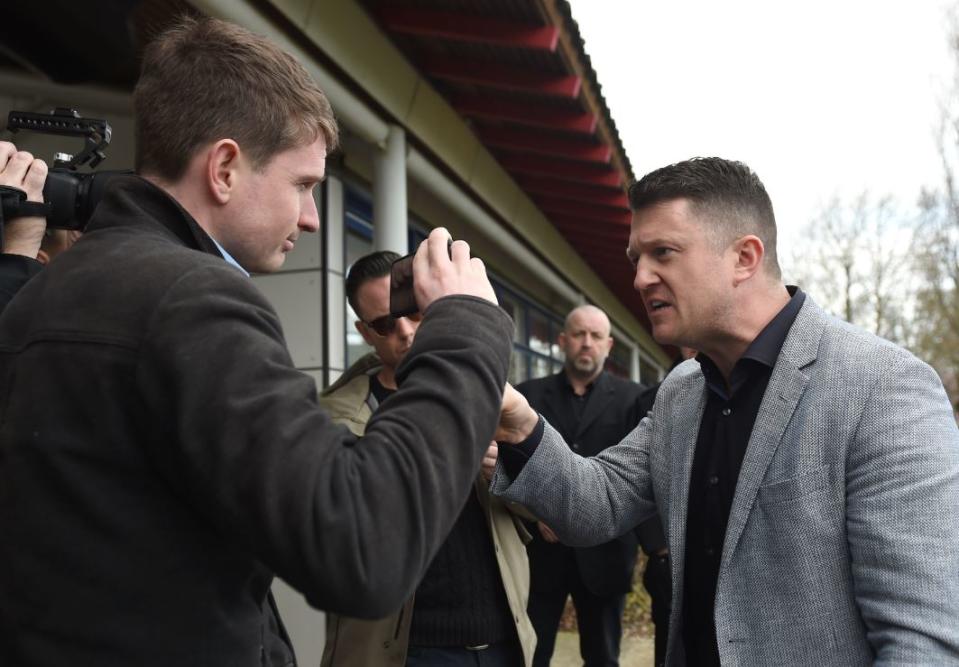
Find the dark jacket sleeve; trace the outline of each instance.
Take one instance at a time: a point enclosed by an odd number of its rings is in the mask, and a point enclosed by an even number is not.
[[[250,282],[230,268],[206,267],[189,272],[168,292],[155,313],[139,361],[138,378],[151,413],[161,415],[169,430],[153,438],[154,455],[168,478],[223,533],[246,546],[318,608],[361,618],[376,618],[396,610],[412,592],[460,512],[496,426],[508,370],[512,330],[508,315],[491,303],[471,297],[448,297],[435,302],[426,312],[413,346],[398,371],[401,389],[382,405],[359,440],[318,408],[314,381],[293,368],[275,312]]]
[[[0,313],[25,283],[42,269],[42,264],[36,260],[25,256],[10,254],[0,254]]]

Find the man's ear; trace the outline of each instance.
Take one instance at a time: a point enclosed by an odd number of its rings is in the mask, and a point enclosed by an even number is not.
[[[611,335],[610,337],[609,335],[607,345],[607,351],[606,349],[607,354],[610,352],[614,345],[614,339]]]
[[[732,249],[736,254],[734,272],[734,284],[738,285],[750,279],[761,269],[765,253],[762,241],[756,235],[748,235],[735,240]]]
[[[371,346],[373,346],[373,336],[369,331],[367,326],[363,322],[359,321],[355,321],[354,325],[356,329],[361,335],[366,343]]]
[[[207,149],[205,169],[207,184],[213,199],[220,204],[226,204],[234,193],[239,175],[239,170],[243,157],[238,145],[233,139],[221,139],[213,144]]]

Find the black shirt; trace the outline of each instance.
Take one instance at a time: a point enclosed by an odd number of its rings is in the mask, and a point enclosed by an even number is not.
[[[379,379],[377,374],[370,376],[370,389],[378,405],[382,404],[389,396],[396,392],[396,389],[391,389],[384,386]]]
[[[697,356],[706,382],[707,398],[695,449],[690,483],[684,571],[684,640],[688,664],[700,666],[720,665],[713,613],[718,575],[729,514],[750,436],[773,369],[787,335],[805,298],[801,290],[790,286],[791,299],[750,345],[732,370],[728,388],[720,372],[711,359],[702,353]]]
[[[578,395],[565,372],[561,374],[562,382],[565,391],[561,392],[562,400],[565,408],[563,411],[567,418],[567,423],[562,425],[561,433],[567,441],[579,431],[579,425],[582,420],[583,414],[588,403],[594,386],[594,381],[585,386],[584,394]],[[573,449],[578,451],[577,443],[569,442]]]

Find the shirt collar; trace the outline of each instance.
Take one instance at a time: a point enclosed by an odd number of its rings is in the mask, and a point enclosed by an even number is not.
[[[586,385],[584,394],[580,395],[576,394],[572,384],[565,370],[565,369],[558,374],[561,376],[563,387],[568,390],[571,395],[578,397],[583,397],[588,396],[599,381],[605,371],[602,371],[593,381]]]
[[[225,260],[230,264],[234,266],[249,277],[250,273],[243,268],[223,247],[216,239],[211,236],[209,236]]]
[[[791,298],[776,316],[767,325],[754,340],[743,355],[742,359],[751,359],[770,367],[774,366],[791,327],[805,299],[805,293],[796,286],[786,286]]]
[[[748,366],[743,360],[749,360],[770,368],[774,367],[786,338],[805,299],[805,293],[796,286],[786,286],[791,298],[787,303],[751,343],[744,354],[736,363],[730,377],[731,393],[735,394],[744,383],[749,375]],[[700,363],[702,371],[710,388],[724,398],[729,397],[720,373],[714,362],[703,353],[699,353],[696,358]]]

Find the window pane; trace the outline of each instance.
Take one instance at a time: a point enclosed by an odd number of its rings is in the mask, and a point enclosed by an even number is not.
[[[528,380],[527,370],[528,364],[527,353],[514,349],[510,362],[510,366],[508,379],[511,384],[515,385]]]
[[[551,339],[550,322],[543,314],[530,308],[529,315],[529,347],[534,351],[546,356],[550,355],[552,343]]]
[[[531,355],[530,363],[531,361],[530,375],[531,379],[543,377],[551,374],[551,363],[549,359],[535,355]]]
[[[347,302],[346,309],[346,318],[345,329],[347,353],[347,359],[346,364],[347,368],[367,353],[373,351],[372,347],[367,345],[355,327],[355,323],[358,318]]]
[[[346,253],[347,275],[349,269],[357,259],[370,253],[373,252],[373,248],[372,239],[361,235],[351,230],[347,230],[345,241],[346,247]]]
[[[500,291],[498,298],[500,305],[507,314],[513,319],[514,327],[513,341],[518,343],[526,345],[525,319],[523,309],[519,301],[504,291]]]
[[[553,342],[551,346],[551,352],[553,359],[561,362],[565,361],[565,355],[563,351],[559,345],[556,341],[556,337],[554,335]],[[562,327],[557,327],[556,330],[557,336]]]
[[[629,371],[628,367],[624,367],[615,360],[611,358],[607,358],[606,369],[610,374],[629,379]]]
[[[368,346],[356,329],[354,324],[358,317],[349,304],[345,301],[345,310],[346,364],[347,368],[364,355],[372,351],[372,347]],[[349,269],[357,259],[372,252],[373,248],[372,239],[361,235],[349,228],[345,236],[347,271],[348,276]]]
[[[659,372],[656,367],[648,363],[642,356],[640,359],[640,374],[641,382],[646,385],[654,384],[659,381]]]
[[[607,361],[607,370],[613,374],[627,379],[630,377],[631,355],[631,349],[625,346],[614,344]]]

